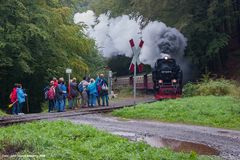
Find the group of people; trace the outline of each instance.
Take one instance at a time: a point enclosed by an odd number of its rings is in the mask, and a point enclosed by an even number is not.
[[[95,80],[92,78],[83,77],[83,80],[78,83],[77,82],[76,78],[72,78],[68,87],[65,85],[63,77],[58,79],[54,78],[52,79],[47,87],[44,89],[45,97],[48,101],[49,102],[48,107],[48,112],[52,112],[55,108],[58,112],[64,112],[66,107],[66,102],[68,99],[68,105],[69,109],[75,109],[79,107],[80,106],[84,108],[85,107],[95,107],[98,103],[98,106],[108,106],[109,104],[108,89],[108,84],[103,74],[100,74]]]
[[[10,99],[11,105],[10,105],[12,108],[12,114],[17,115],[22,115],[24,114],[22,110],[23,107],[26,100],[26,97],[27,95],[22,88],[22,85],[17,83],[15,83],[13,88],[10,94]]]

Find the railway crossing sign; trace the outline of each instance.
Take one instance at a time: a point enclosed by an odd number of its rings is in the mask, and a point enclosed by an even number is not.
[[[134,106],[136,103],[136,67],[138,64],[138,68],[139,72],[142,72],[143,64],[142,65],[139,59],[140,52],[142,47],[144,43],[144,42],[145,41],[141,40],[138,47],[136,49],[134,42],[132,38],[129,42],[132,49],[133,54],[133,58],[129,69],[131,72],[134,72],[134,89],[133,87],[134,92],[133,90],[134,96]]]
[[[133,54],[133,58],[130,66],[129,69],[131,72],[134,72],[135,65],[136,67],[138,64],[138,71],[141,72],[142,72],[143,68],[143,64],[140,62],[139,58],[140,52],[144,43],[144,42],[145,41],[141,40],[138,47],[136,49],[134,42],[132,38],[129,42],[132,49]]]

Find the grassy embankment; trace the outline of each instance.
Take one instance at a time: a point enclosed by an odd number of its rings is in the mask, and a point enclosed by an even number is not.
[[[1,109],[0,111],[0,117],[3,116],[7,115],[5,114],[7,113],[4,113]]]
[[[197,159],[202,160],[215,159],[214,157],[202,156],[198,156],[194,153],[189,154],[181,153],[175,153],[167,149],[153,148],[146,144],[140,142],[132,143],[127,140],[127,139],[116,136],[100,131],[88,126],[76,125],[69,122],[58,121],[58,122],[39,121],[37,122],[20,125],[16,125],[0,129],[0,160],[1,156],[9,154],[28,155],[45,155],[45,159],[77,159],[75,160],[84,159],[88,160],[95,159],[109,159],[113,160],[126,159],[146,159],[185,160],[193,160]]]
[[[121,110],[117,110],[112,113],[114,116],[118,116],[126,118],[141,119],[145,119],[156,120],[166,122],[171,122],[191,124],[210,126],[215,127],[219,127],[236,129],[240,130],[240,101],[235,99],[231,97],[201,96],[191,97],[174,100],[167,100],[150,104],[142,104],[138,105],[135,109],[133,108],[125,108]]]
[[[141,104],[135,108],[125,108],[121,110],[114,111],[111,115],[127,118],[156,120],[166,122],[182,123],[224,128],[235,129],[240,130],[240,102],[237,97],[239,96],[240,92],[238,87],[232,82],[221,79],[222,80],[210,80],[206,81],[196,84],[188,84],[185,88],[184,92],[186,96],[192,96],[180,99],[174,100],[165,100],[150,104]]]

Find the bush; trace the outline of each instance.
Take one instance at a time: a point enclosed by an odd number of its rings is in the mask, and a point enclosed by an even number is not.
[[[197,89],[197,85],[191,82],[187,83],[183,88],[183,94],[186,98],[187,97],[198,95],[196,93]]]
[[[217,80],[211,79],[205,79],[198,83],[189,83],[184,86],[183,91],[183,95],[187,97],[190,96],[199,96],[197,95],[203,96],[212,95],[219,96],[223,96],[228,95],[226,96],[240,97],[240,88],[235,81],[229,80],[227,80],[222,78],[220,79],[215,79]]]

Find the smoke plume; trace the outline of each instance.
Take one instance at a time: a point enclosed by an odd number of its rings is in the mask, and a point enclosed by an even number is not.
[[[89,11],[82,13],[76,13],[74,17],[74,22],[77,24],[84,25],[86,26],[84,32],[91,38],[95,39],[98,49],[102,53],[104,57],[111,57],[117,55],[124,55],[130,57],[132,56],[132,51],[129,45],[129,40],[134,39],[136,47],[137,46],[141,38],[145,41],[144,45],[141,51],[140,57],[140,61],[145,64],[153,66],[157,59],[160,58],[166,54],[170,55],[171,57],[178,58],[183,56],[185,49],[187,45],[187,40],[176,28],[167,27],[164,23],[156,21],[147,23],[143,29],[142,26],[142,17],[136,18],[131,18],[127,15],[123,15],[119,17],[114,18],[110,18],[109,13],[102,14],[98,17],[96,17],[93,11],[89,10]]]

